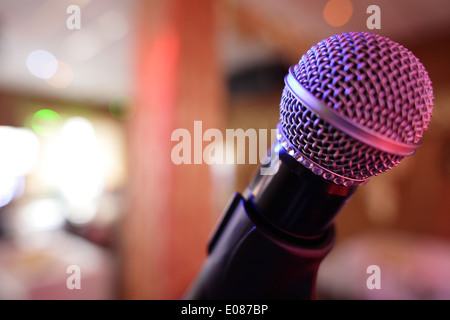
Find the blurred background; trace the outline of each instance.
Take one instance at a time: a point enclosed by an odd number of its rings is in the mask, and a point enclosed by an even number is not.
[[[410,49],[424,64],[433,82],[435,97],[434,115],[421,147],[414,156],[406,159],[396,168],[361,187],[336,219],[337,237],[335,248],[322,264],[317,283],[318,299],[450,299],[450,60],[450,3],[445,0],[416,1],[286,0],[218,0],[119,1],[93,0],[19,0],[3,2],[0,9],[0,299],[178,299],[194,279],[205,257],[208,236],[234,190],[243,192],[257,167],[250,164],[209,165],[205,164],[175,165],[171,160],[171,150],[178,143],[171,140],[171,133],[179,127],[193,132],[194,121],[201,120],[203,129],[274,129],[278,120],[284,73],[313,45],[330,35],[347,31],[368,31],[387,36]],[[369,265],[378,265],[381,270],[381,290],[369,290],[366,285]],[[367,8],[374,4],[380,7],[381,29],[369,30]],[[79,289],[68,290],[69,282],[77,281],[70,267],[79,266]]]

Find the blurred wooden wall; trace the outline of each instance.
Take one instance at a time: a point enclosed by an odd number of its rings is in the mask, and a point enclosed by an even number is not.
[[[214,221],[211,211],[211,182],[209,169],[206,164],[174,165],[171,160],[171,151],[176,142],[171,142],[171,133],[178,128],[186,128],[193,134],[193,121],[203,120],[203,128],[221,128],[223,91],[223,81],[217,59],[215,36],[215,9],[212,1],[193,0],[148,1],[140,0],[136,11],[135,28],[135,88],[136,112],[128,127],[130,180],[127,191],[126,213],[121,224],[120,254],[121,264],[121,290],[124,299],[178,299],[196,275],[206,253],[207,240]]]

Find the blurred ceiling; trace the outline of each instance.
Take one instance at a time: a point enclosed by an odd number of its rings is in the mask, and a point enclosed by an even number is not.
[[[428,1],[408,0],[398,0],[394,1],[384,0],[317,0],[313,1],[305,0],[224,0],[228,5],[228,19],[231,19],[238,30],[234,32],[234,38],[226,44],[228,57],[234,57],[235,63],[241,59],[246,60],[242,64],[251,63],[251,53],[258,57],[262,55],[260,51],[264,47],[268,48],[287,59],[291,63],[296,62],[306,50],[321,40],[334,34],[350,31],[367,31],[383,35],[411,49],[431,42],[435,43],[450,39],[450,2],[446,0],[432,0]],[[380,8],[381,29],[369,30],[367,26],[367,21],[371,14],[367,12],[368,7],[375,4]],[[244,55],[239,55],[239,51],[232,53],[240,48],[236,44],[250,39],[252,43],[258,38],[263,44]],[[345,23],[339,26],[334,26],[327,22],[330,18],[330,13],[326,16],[325,10],[329,4],[332,11],[331,15]],[[234,28],[227,28],[227,34]],[[241,35],[248,35],[244,39]]]
[[[369,31],[366,25],[367,18],[371,15],[366,10],[371,5],[376,5],[380,8],[381,16],[381,28],[375,32],[401,40],[421,39],[438,34],[448,34],[450,25],[450,3],[446,0],[432,0],[428,1],[408,0],[398,0],[394,1],[386,0],[352,0],[318,0],[314,1],[304,0],[289,0],[271,1],[249,0],[226,0],[237,8],[239,7],[265,18],[268,24],[283,25],[286,31],[305,35],[315,40],[319,40],[332,34],[350,30],[355,31]],[[345,11],[351,10],[348,5],[353,8],[348,21],[343,26],[333,26],[327,23],[323,13],[326,6],[335,3],[332,7],[336,15],[345,15]]]
[[[130,80],[132,64],[130,57],[131,42],[130,31],[134,1],[102,0],[18,0],[2,2],[0,9],[0,85],[3,90],[12,90],[17,92],[53,96],[62,96],[69,99],[103,101],[116,95],[128,93],[130,88]],[[51,86],[43,79],[33,77],[27,69],[26,61],[29,54],[35,50],[46,50],[53,54],[59,62],[61,61],[70,66],[73,76],[71,83],[65,88],[55,88]],[[81,10],[81,28],[77,30],[69,30],[65,24],[71,13],[66,13],[67,7],[74,4],[78,5]]]
[[[102,0],[18,0],[3,2],[0,11],[0,86],[3,91],[8,90],[54,96],[63,96],[69,99],[107,101],[113,96],[130,92],[132,84],[132,43],[133,13],[136,1]],[[332,34],[348,31],[369,31],[365,23],[370,14],[366,13],[368,5],[377,4],[381,10],[381,29],[372,31],[389,37],[407,46],[446,37],[450,29],[450,2],[446,0],[414,1],[408,0],[366,0],[318,0],[314,1],[300,0],[223,0],[218,2],[219,20],[219,34],[218,39],[222,62],[229,73],[250,65],[281,58],[290,61],[297,60],[311,45]],[[32,76],[27,69],[26,62],[29,53],[44,48],[71,68],[74,77],[68,87],[55,89],[44,80]],[[349,20],[341,26],[331,26],[324,16],[324,8],[332,2],[339,8],[346,8]],[[81,7],[81,30],[69,30],[66,26],[66,20],[70,15],[65,10],[73,3]],[[348,12],[349,3],[352,12]]]

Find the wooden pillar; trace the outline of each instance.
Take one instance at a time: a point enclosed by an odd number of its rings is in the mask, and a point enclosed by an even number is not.
[[[136,111],[128,126],[129,156],[129,182],[127,190],[126,210],[121,225],[121,284],[123,299],[178,299],[194,278],[206,254],[207,239],[214,222],[211,206],[211,183],[209,167],[205,164],[175,165],[171,159],[171,150],[178,143],[171,141],[171,133],[178,128],[186,128],[193,134],[194,120],[203,120],[203,130],[213,127],[221,129],[222,113],[223,83],[217,57],[215,34],[215,15],[212,1],[194,0],[149,1],[140,0],[136,11],[135,30],[136,39],[135,54],[135,93]]]

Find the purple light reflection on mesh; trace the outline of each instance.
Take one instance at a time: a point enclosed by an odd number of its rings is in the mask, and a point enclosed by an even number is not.
[[[398,145],[414,150],[420,143],[431,117],[433,106],[433,93],[431,82],[425,69],[418,59],[404,47],[387,38],[365,32],[350,32],[329,37],[311,48],[292,69],[292,74],[296,81],[326,107],[330,109],[343,120],[370,133],[373,143],[368,144],[361,134],[356,131],[341,129],[328,118],[319,116],[308,104],[298,98],[292,88],[286,85],[280,104],[280,124],[278,128],[281,143],[302,163],[307,165],[315,172],[336,183],[349,185],[363,183],[372,176],[388,170],[395,166],[406,156],[414,152],[395,152],[395,148],[386,148],[389,144],[393,146]]]

